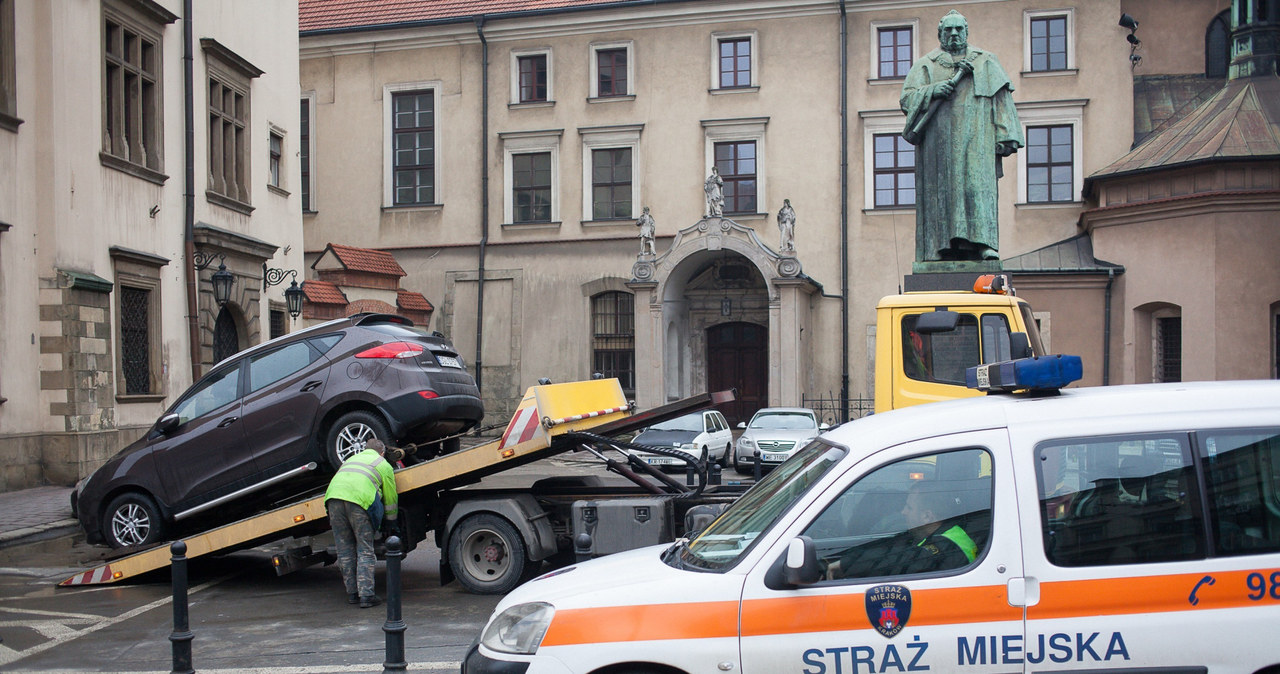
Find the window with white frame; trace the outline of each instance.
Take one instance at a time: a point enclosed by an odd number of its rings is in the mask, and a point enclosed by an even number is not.
[[[628,41],[596,44],[590,45],[590,99],[623,99],[632,95],[634,90],[633,42]]]
[[[1060,9],[1058,10],[1028,10],[1023,12],[1023,50],[1024,54],[1023,67],[1024,74],[1059,74],[1075,72],[1074,9]]]
[[[551,131],[519,132],[499,134],[504,154],[504,222],[515,225],[551,225],[559,222],[559,152],[562,130]]]
[[[302,212],[307,213],[312,213],[316,211],[315,195],[315,176],[313,168],[313,161],[315,156],[314,135],[315,93],[311,92],[303,95],[300,101],[299,153],[301,198]]]
[[[758,41],[755,31],[736,33],[713,33],[712,38],[712,75],[711,90],[723,92],[753,90],[758,86]]]
[[[284,150],[284,132],[273,125],[269,132],[268,153],[268,187],[283,191],[284,186],[283,182],[284,170],[283,154]]]
[[[1083,111],[1088,99],[1033,102],[1018,105],[1018,114],[1023,127],[1025,146],[1015,155],[1018,166],[1018,203],[1023,204],[1077,204],[1083,180],[1082,134],[1083,124]]]
[[[511,55],[511,104],[543,104],[553,101],[553,67],[552,52],[548,47],[528,50],[512,50]]]
[[[579,129],[583,147],[583,219],[595,221],[638,218],[639,202],[639,173],[637,169],[637,151],[642,125],[628,125]]]
[[[384,207],[411,207],[432,206],[443,202],[438,179],[442,172],[439,164],[440,130],[437,120],[440,102],[440,82],[419,82],[388,85],[384,86],[384,157]]]
[[[710,175],[712,166],[716,167],[722,180],[723,212],[727,215],[754,215],[761,212],[763,201],[767,194],[765,182],[766,169],[765,130],[768,122],[767,118],[756,118],[703,121],[706,150],[706,167],[704,175]]]
[[[859,113],[863,123],[864,143],[864,210],[885,210],[913,208],[915,202],[914,147],[901,138],[906,118],[900,110],[869,110]]]
[[[872,79],[902,79],[906,77],[918,54],[916,40],[918,20],[907,22],[895,22],[875,21],[871,22],[872,39],[871,69]]]

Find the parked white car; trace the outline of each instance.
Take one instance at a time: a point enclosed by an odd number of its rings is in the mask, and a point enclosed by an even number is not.
[[[635,444],[676,449],[700,458],[705,448],[709,459],[723,466],[727,465],[733,442],[732,432],[724,416],[718,410],[704,410],[659,423],[645,429],[633,439]],[[678,458],[658,454],[640,453],[641,457],[650,465],[661,467],[683,469],[686,463]]]
[[[763,408],[755,413],[749,422],[738,424],[743,431],[737,442],[733,461],[735,470],[740,473],[749,473],[753,471],[756,450],[760,451],[761,469],[777,466],[824,431],[829,430],[829,424],[819,422],[813,409],[793,407]]]

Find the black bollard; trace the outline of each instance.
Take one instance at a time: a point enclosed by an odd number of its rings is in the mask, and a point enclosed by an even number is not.
[[[686,486],[693,486],[695,483],[695,469],[694,465],[686,463],[685,466]]]
[[[189,629],[187,560],[185,556],[187,549],[186,543],[180,540],[171,544],[170,549],[172,555],[171,563],[172,596],[174,629],[169,638],[172,643],[172,674],[190,674],[194,672],[192,660],[192,646],[193,634]]]
[[[708,483],[711,485],[720,485],[722,482],[722,471],[721,466],[717,463],[714,462],[710,464],[709,469]]]
[[[401,574],[401,539],[397,536],[392,536],[386,539],[386,567],[387,619],[382,630],[386,633],[384,672],[403,672],[407,670],[404,634],[406,626],[402,619]]]
[[[757,448],[754,452],[754,463],[753,474],[755,481],[759,481],[762,475],[761,456],[761,451]]]

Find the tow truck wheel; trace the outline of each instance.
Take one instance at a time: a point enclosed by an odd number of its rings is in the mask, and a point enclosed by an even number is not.
[[[515,588],[525,577],[525,571],[528,564],[524,543],[516,529],[503,518],[488,513],[476,513],[465,518],[455,526],[450,536],[448,555],[450,564],[457,579],[468,590],[477,594],[504,594]]]
[[[112,548],[119,548],[148,545],[160,541],[163,534],[163,524],[158,508],[152,499],[142,493],[128,493],[118,496],[110,502],[103,516],[103,530],[106,541]]]
[[[363,450],[366,442],[374,437],[391,446],[390,434],[385,423],[378,415],[365,411],[354,411],[341,416],[330,428],[326,437],[325,456],[331,467],[336,471],[344,461]]]

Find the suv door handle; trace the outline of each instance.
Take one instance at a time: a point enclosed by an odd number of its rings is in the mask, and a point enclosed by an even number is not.
[[[218,425],[217,427],[222,428],[230,425],[238,420],[238,417],[232,416],[223,419]]]
[[[310,391],[322,385],[322,381],[313,380],[313,381],[308,382],[301,388],[301,392],[305,392]]]

